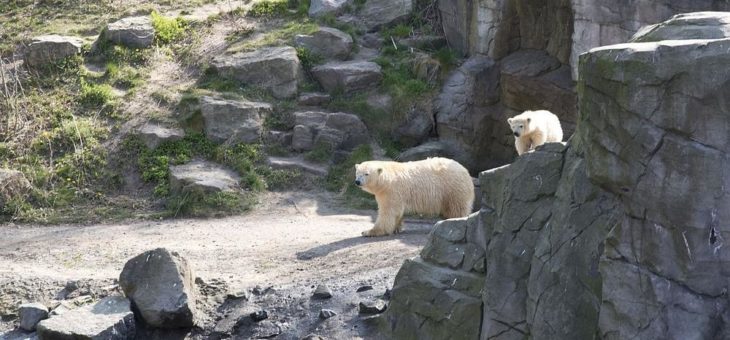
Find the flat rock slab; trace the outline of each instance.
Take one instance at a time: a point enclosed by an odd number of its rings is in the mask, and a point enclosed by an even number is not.
[[[726,12],[697,12],[693,13],[678,14],[666,21],[658,24],[647,26],[638,31],[632,38],[630,42],[653,42],[665,40],[681,40],[704,39],[722,39],[730,37],[730,13]]]
[[[298,99],[298,104],[304,106],[320,106],[326,104],[331,101],[331,97],[329,94],[319,93],[302,93]]]
[[[170,180],[171,192],[180,193],[191,191],[216,192],[229,192],[234,191],[238,188],[240,177],[233,172],[217,164],[204,161],[194,161],[186,164],[170,167]]]
[[[83,43],[82,39],[75,37],[55,35],[45,35],[43,36],[35,37],[29,45],[25,53],[24,60],[26,65],[31,66],[37,66],[57,62],[71,56],[80,54]]]
[[[325,90],[331,93],[337,91],[352,92],[377,87],[382,79],[382,69],[378,64],[368,61],[357,61],[335,62],[331,62],[317,66],[312,69],[312,73]]]
[[[137,135],[149,149],[156,149],[161,143],[180,140],[184,138],[185,134],[183,130],[179,128],[170,128],[155,124],[149,123],[139,128],[137,132]]]
[[[297,87],[301,74],[301,67],[296,51],[293,47],[285,46],[283,47],[267,47],[251,52],[246,52],[217,56],[211,61],[211,66],[215,68],[221,76],[239,81],[245,84],[270,90],[275,97],[280,99],[296,97]]]
[[[129,260],[125,265],[119,279],[120,285],[125,293],[133,302],[141,317],[148,325],[159,328],[185,328],[195,326],[195,300],[193,276],[192,271],[187,261],[176,252],[161,247],[141,254]]]
[[[369,133],[367,127],[358,116],[352,114],[342,113],[332,113],[313,111],[294,112],[295,127],[293,131],[292,142],[293,149],[299,151],[308,151],[313,149],[317,145],[323,143],[327,144],[334,150],[344,150],[348,151],[353,150],[356,146],[370,142]]]
[[[134,315],[131,310],[129,299],[122,297],[114,296],[105,298],[95,304],[78,308],[42,321],[37,326],[37,335],[40,340],[55,340],[59,339],[90,340],[102,339],[109,340],[123,340],[134,339],[135,331]]]
[[[326,27],[320,27],[319,30],[311,35],[297,35],[295,38],[295,44],[300,47],[306,48],[314,54],[321,56],[327,59],[337,59],[344,60],[348,58],[353,48],[353,39],[349,34],[334,28]]]
[[[310,17],[317,17],[332,13],[333,14],[338,14],[344,11],[346,5],[350,3],[350,0],[312,0],[309,9],[308,13]]]
[[[205,124],[205,132],[207,137],[211,140],[218,143],[226,142],[237,143],[253,143],[259,141],[263,132],[263,125],[264,117],[273,111],[273,106],[267,103],[254,102],[239,100],[226,100],[205,96],[200,99],[200,104],[201,110]]]
[[[406,19],[413,12],[414,2],[411,0],[367,0],[363,8],[357,14],[369,31],[377,30],[381,26],[393,24]]]
[[[275,169],[298,170],[314,175],[322,177],[326,176],[328,172],[326,166],[311,163],[306,161],[300,157],[269,157],[268,162],[271,167]]]
[[[146,48],[151,46],[154,41],[155,31],[152,25],[150,16],[137,16],[124,18],[112,23],[108,24],[103,34],[106,39],[116,44],[126,46],[132,48]]]

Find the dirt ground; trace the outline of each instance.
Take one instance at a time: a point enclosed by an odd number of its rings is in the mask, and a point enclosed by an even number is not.
[[[356,310],[358,299],[379,297],[389,288],[403,260],[416,256],[425,241],[433,221],[406,220],[405,231],[400,235],[377,238],[363,238],[359,233],[371,227],[375,211],[349,210],[338,205],[333,193],[290,192],[286,193],[267,193],[253,212],[242,216],[205,220],[171,220],[83,226],[44,226],[10,225],[0,226],[0,315],[13,309],[20,300],[39,299],[49,302],[63,287],[67,281],[88,280],[93,292],[114,284],[126,261],[139,253],[159,247],[165,247],[177,251],[188,259],[203,288],[215,288],[208,295],[209,319],[195,338],[210,338],[212,329],[221,327],[225,317],[232,318],[229,311],[221,312],[220,304],[231,303],[220,297],[231,292],[248,291],[247,305],[234,308],[239,312],[259,308],[277,311],[282,318],[274,318],[287,336],[278,338],[295,338],[317,331],[332,338],[346,337],[355,338],[368,334]],[[337,297],[327,306],[310,300],[311,292],[320,283],[328,284]],[[324,307],[340,311],[339,315],[326,323],[317,321],[318,308]],[[8,317],[0,323],[0,333],[9,338],[16,321]],[[363,294],[355,294],[355,289],[366,284],[375,288]],[[261,294],[249,293],[257,286],[268,292]],[[232,328],[222,333],[236,333]]]

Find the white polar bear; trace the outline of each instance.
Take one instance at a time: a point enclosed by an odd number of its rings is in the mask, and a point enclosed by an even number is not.
[[[519,115],[508,119],[508,122],[515,137],[515,145],[518,155],[522,155],[523,153],[532,151],[538,146],[550,142],[562,142],[563,134],[562,128],[558,117],[549,111],[545,110],[539,110],[537,111],[526,111]]]

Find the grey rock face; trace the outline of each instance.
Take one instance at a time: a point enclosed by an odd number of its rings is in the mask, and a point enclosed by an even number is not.
[[[125,265],[119,278],[120,286],[133,303],[135,309],[147,325],[158,328],[183,328],[195,326],[195,296],[192,270],[186,260],[176,252],[172,252],[164,248],[159,248],[141,254],[129,260]]]
[[[421,103],[417,103],[408,113],[404,122],[399,125],[395,130],[392,137],[403,145],[407,147],[412,147],[425,141],[435,133],[435,120],[432,103],[429,101]]]
[[[412,13],[414,5],[413,0],[368,0],[357,14],[369,31],[374,30],[384,25],[392,24],[405,19]]]
[[[265,117],[273,111],[273,107],[267,103],[253,102],[221,99],[204,96],[200,98],[201,110],[205,123],[205,128],[206,136],[213,141],[220,143],[224,142],[239,143],[237,142],[249,143],[253,143],[260,140],[263,130],[263,121]]]
[[[134,315],[131,310],[129,300],[123,297],[114,296],[105,298],[95,304],[78,308],[42,321],[37,326],[38,339],[43,340],[69,339],[90,340],[104,339],[115,340],[130,340],[135,339],[135,330]]]
[[[730,13],[724,12],[698,12],[694,13],[677,14],[668,20],[654,25],[646,26],[641,29],[632,37],[631,42],[653,42],[665,40],[717,39],[722,39],[730,37]]]
[[[238,187],[241,178],[235,173],[216,164],[203,161],[194,161],[184,164],[170,167],[170,190],[174,193],[199,192],[222,192],[235,191]]]
[[[294,112],[295,122],[295,126],[293,131],[292,148],[298,151],[309,151],[319,143],[327,143],[335,150],[339,150],[350,151],[359,145],[367,143],[371,140],[367,128],[360,118],[355,115],[343,113],[329,113],[313,111]]]
[[[350,0],[312,0],[308,12],[310,17],[317,17],[331,13],[336,15],[342,12],[347,4],[350,3]]]
[[[31,184],[20,171],[0,168],[0,208],[4,207],[7,201],[14,198],[24,198],[31,188]]]
[[[323,105],[327,103],[331,100],[331,96],[329,94],[317,93],[302,93],[298,98],[298,104],[305,106],[319,106]]]
[[[353,45],[353,40],[350,35],[337,29],[328,27],[320,27],[319,30],[311,35],[297,35],[295,38],[295,45],[306,48],[313,53],[321,56],[327,59],[337,59],[346,60],[352,51]]]
[[[452,143],[465,152],[467,160],[464,166],[474,173],[492,167],[504,164],[514,156],[514,141],[506,121],[509,112],[499,105],[500,95],[499,87],[500,83],[500,71],[498,65],[488,57],[478,56],[469,59],[458,69],[454,70],[448,77],[436,102],[436,120],[437,132],[441,141]]]
[[[169,128],[152,123],[148,123],[139,128],[137,134],[139,137],[148,148],[153,150],[157,148],[161,143],[180,140],[184,138],[185,134],[183,130],[179,128]]]
[[[81,53],[81,49],[83,45],[83,40],[79,38],[66,36],[54,35],[46,35],[33,38],[32,42],[28,46],[24,58],[25,64],[31,66],[35,66],[57,62],[65,58],[76,55]]]
[[[214,57],[210,65],[215,68],[221,76],[239,81],[248,85],[255,86],[270,90],[276,98],[292,98],[296,96],[298,82],[301,75],[301,66],[294,47],[284,46],[286,47],[267,47],[251,52],[245,52]]]
[[[377,87],[382,79],[382,71],[380,66],[373,62],[365,61],[348,61],[346,62],[331,62],[312,68],[312,74],[327,92],[332,92],[340,90],[346,92],[352,92]]]
[[[29,331],[35,331],[37,324],[42,320],[48,318],[48,309],[45,305],[38,303],[31,303],[29,304],[24,304],[19,306],[19,327],[24,330]]]
[[[124,18],[112,23],[108,24],[103,34],[104,38],[116,44],[126,46],[132,48],[146,48],[152,46],[154,40],[155,32],[151,20],[149,16],[137,16]]]

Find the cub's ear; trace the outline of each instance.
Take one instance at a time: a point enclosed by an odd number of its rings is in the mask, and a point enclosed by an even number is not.
[[[508,124],[512,124],[513,120],[513,118],[508,118]]]
[[[378,168],[377,170],[379,175],[380,174],[381,174],[383,170],[383,168]]]
[[[531,118],[527,118],[526,122],[527,120],[527,123],[529,123],[531,122]]]

